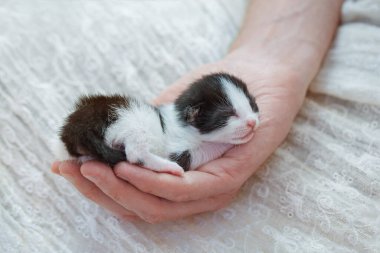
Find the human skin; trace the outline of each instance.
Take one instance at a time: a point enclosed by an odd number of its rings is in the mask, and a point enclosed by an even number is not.
[[[142,220],[152,223],[174,220],[200,213],[217,210],[229,204],[245,181],[256,171],[284,140],[290,129],[293,121],[303,102],[308,86],[317,73],[334,36],[338,24],[342,0],[253,0],[249,6],[244,23],[238,36],[232,45],[228,54],[218,62],[201,66],[187,74],[168,88],[155,100],[156,105],[171,102],[186,88],[188,84],[206,74],[223,71],[238,76],[247,83],[249,91],[255,96],[260,112],[260,125],[251,141],[243,145],[237,146],[227,152],[220,158],[210,162],[193,171],[186,172],[182,177],[151,171],[123,162],[117,164],[113,170],[106,165],[96,161],[90,161],[81,165],[74,161],[54,162],[51,171],[66,178],[86,197],[124,219],[131,220]]]

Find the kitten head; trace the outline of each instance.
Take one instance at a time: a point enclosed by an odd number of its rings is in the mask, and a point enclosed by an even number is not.
[[[253,97],[249,93],[245,83],[236,77],[223,73],[218,73],[207,75],[193,83],[175,102],[176,110],[178,111],[180,119],[184,125],[189,125],[197,129],[201,135],[202,141],[236,144],[240,144],[248,142],[254,136],[254,130],[259,126],[258,108]]]

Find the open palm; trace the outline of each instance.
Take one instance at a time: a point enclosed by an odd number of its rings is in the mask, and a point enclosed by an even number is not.
[[[57,162],[53,164],[52,170],[70,180],[78,190],[90,199],[120,216],[127,219],[140,219],[153,223],[176,219],[203,212],[215,210],[225,206],[231,201],[241,186],[275,150],[284,139],[289,131],[294,118],[298,111],[304,98],[307,85],[303,84],[295,73],[289,69],[275,64],[251,63],[235,61],[227,58],[219,62],[202,66],[182,78],[163,92],[154,102],[158,104],[171,102],[186,88],[188,84],[206,74],[218,72],[227,72],[239,77],[247,83],[250,92],[255,96],[260,112],[260,125],[251,141],[243,145],[237,146],[228,151],[221,157],[202,166],[198,170],[186,172],[183,177],[179,177],[164,173],[159,173],[141,168],[124,162],[117,164],[113,171],[106,165],[95,161],[91,161],[81,165],[74,162]]]

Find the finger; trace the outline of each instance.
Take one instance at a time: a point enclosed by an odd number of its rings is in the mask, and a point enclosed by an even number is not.
[[[112,170],[107,166],[105,164],[94,161],[90,161],[82,165],[80,170],[83,176],[92,182],[105,194],[111,198],[125,208],[132,211],[136,213],[144,212],[144,209],[154,208],[160,205],[160,200],[154,196],[146,194],[138,190],[127,182],[116,177]],[[146,201],[147,198],[150,201]]]
[[[80,170],[80,166],[77,162],[73,161],[66,161],[60,163],[58,169],[60,174],[74,185],[77,189],[82,194],[89,199],[115,214],[119,217],[123,219],[132,220],[136,220],[137,216],[132,212],[125,209],[121,206],[113,201],[111,198],[106,195],[93,183],[81,175]]]
[[[160,210],[152,215],[148,216],[151,218],[150,222],[154,223],[172,220],[176,220],[190,216],[202,213],[214,211],[218,210],[225,207],[232,201],[235,196],[237,191],[226,194],[223,194],[216,196],[204,199],[192,201],[184,202],[176,202],[164,201],[165,203],[163,210]]]
[[[117,176],[126,180],[141,191],[166,199],[179,202],[201,199],[233,191],[237,189],[240,185],[235,178],[232,178],[229,174],[224,172],[224,170],[219,168],[219,163],[227,163],[221,159],[218,159],[223,161],[208,163],[209,171],[191,171],[187,172],[181,177],[175,176],[165,173],[159,173],[145,169],[123,162],[120,163],[115,166],[114,170]],[[216,167],[218,170],[212,168]]]
[[[208,163],[195,171],[186,172],[182,177],[177,177],[164,173],[157,173],[153,171],[144,169],[127,163],[120,163],[115,166],[115,172],[117,176],[126,180],[131,184],[142,191],[153,195],[173,201],[189,201],[212,196],[233,191],[239,188],[244,181],[260,166],[275,148],[278,143],[273,143],[267,136],[273,137],[275,133],[272,127],[268,126],[268,122],[264,121],[257,131],[254,138],[248,143],[234,148],[230,150],[222,157]]]
[[[81,170],[82,174],[93,182],[105,193],[121,205],[137,214],[142,219],[150,223],[155,223],[168,220],[172,220],[203,212],[215,210],[225,206],[232,198],[231,194],[226,194],[211,198],[187,202],[172,202],[140,191],[125,181],[118,178],[108,167],[103,164],[95,162],[88,162],[81,166]]]
[[[237,192],[232,192],[234,193],[224,194],[208,198],[199,200],[184,202],[174,202],[162,199],[161,202],[162,202],[160,206],[156,208],[151,208],[146,210],[141,217],[146,221],[150,223],[157,223],[167,221],[171,221],[180,219],[194,215],[207,212],[215,211],[224,207],[228,205],[232,200]]]
[[[60,175],[59,168],[59,166],[61,162],[59,161],[54,161],[51,166],[51,172],[55,174]]]

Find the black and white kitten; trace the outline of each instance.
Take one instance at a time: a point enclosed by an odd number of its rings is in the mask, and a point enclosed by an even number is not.
[[[78,158],[82,161],[90,159],[97,159],[112,166],[121,161],[127,161],[155,171],[181,175],[183,171],[192,170],[207,162],[219,157],[234,145],[248,142],[253,137],[255,129],[259,126],[258,108],[252,95],[248,92],[246,84],[241,80],[231,75],[224,73],[216,73],[205,76],[191,84],[173,103],[156,107],[133,98],[118,95],[108,96],[98,95],[81,97],[76,105],[75,111],[68,116],[60,132],[61,148],[66,154],[58,158],[65,159]]]

